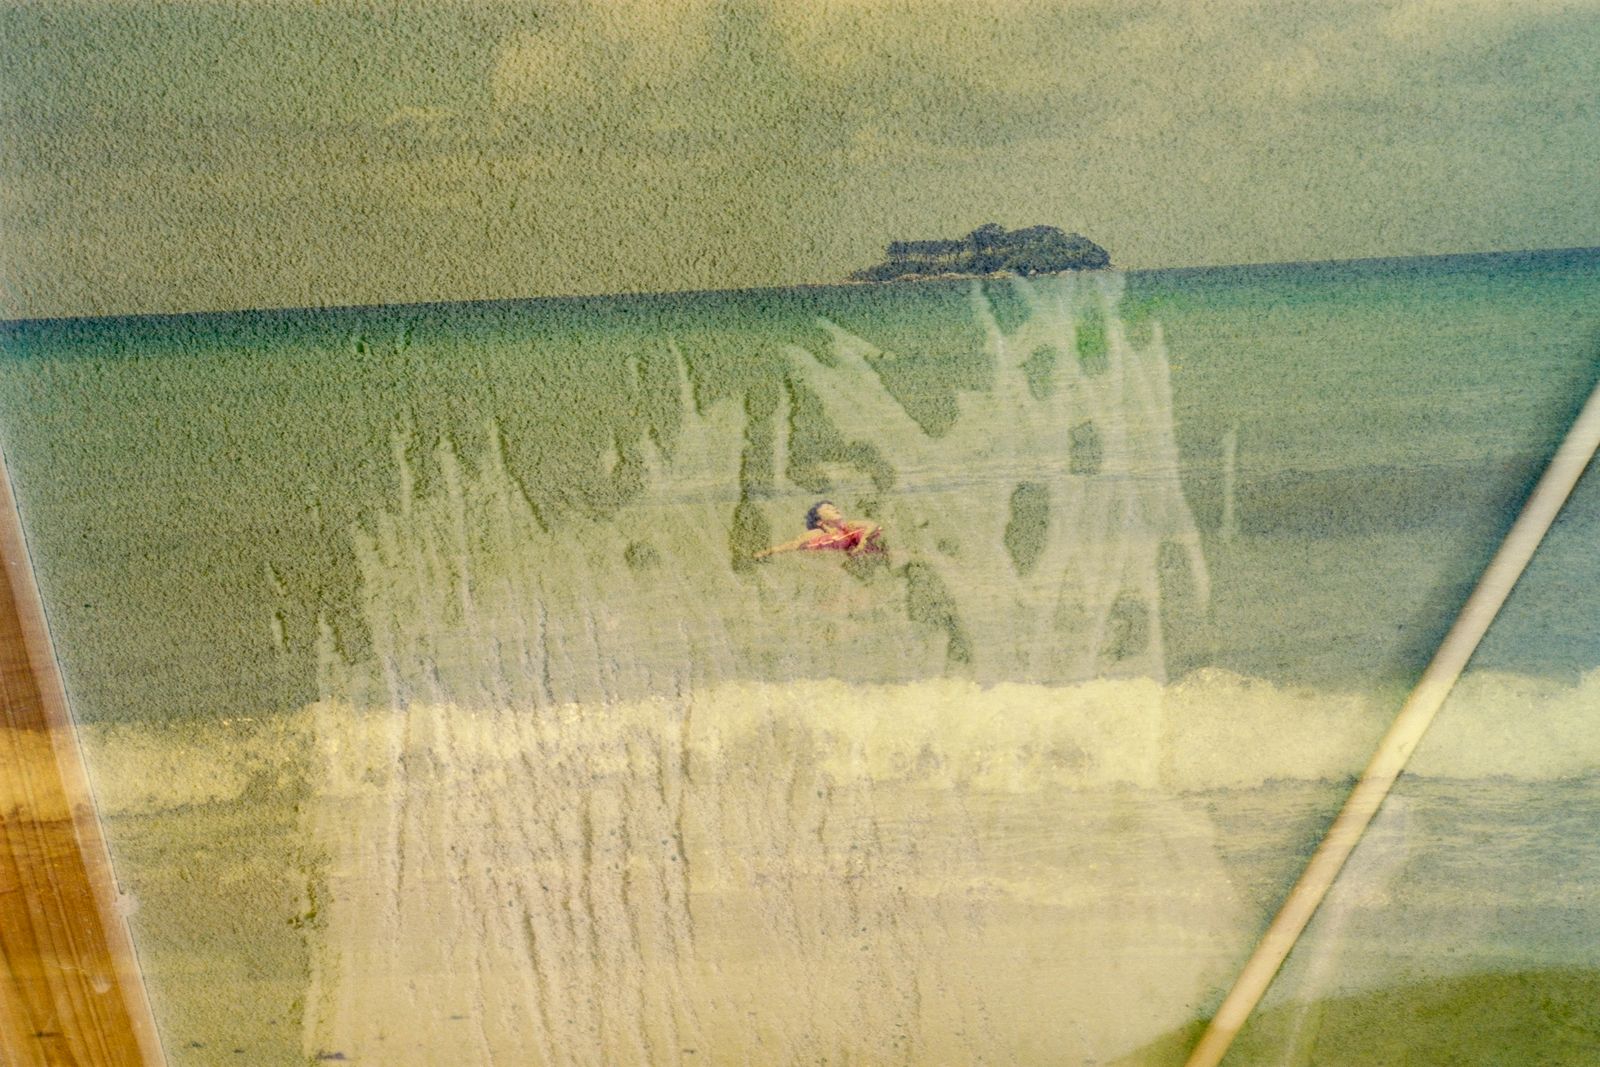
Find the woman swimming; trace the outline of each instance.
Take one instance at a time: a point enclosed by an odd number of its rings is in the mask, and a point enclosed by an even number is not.
[[[806,517],[807,533],[790,541],[756,553],[754,558],[762,559],[775,554],[790,551],[842,551],[851,556],[881,553],[885,551],[881,527],[871,522],[847,520],[831,501],[823,500],[812,506]]]

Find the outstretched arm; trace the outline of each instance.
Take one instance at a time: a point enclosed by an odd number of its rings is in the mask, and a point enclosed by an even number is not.
[[[800,549],[809,544],[815,535],[814,531],[808,533],[785,543],[768,548],[754,554],[753,559],[762,559],[776,554]]]

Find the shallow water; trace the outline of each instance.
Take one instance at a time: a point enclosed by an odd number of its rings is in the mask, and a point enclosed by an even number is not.
[[[1015,485],[985,482],[968,445],[951,439],[961,408],[993,398],[996,359],[965,282],[905,286],[13,324],[0,328],[0,425],[58,642],[76,711],[84,720],[291,710],[317,698],[318,615],[354,658],[369,650],[354,529],[397,509],[404,465],[411,493],[436,498],[447,453],[468,473],[498,462],[544,525],[610,518],[625,501],[657,528],[669,527],[674,498],[639,499],[647,469],[685,420],[679,369],[687,366],[696,410],[729,433],[721,474],[700,496],[738,529],[740,546],[792,535],[808,502],[825,493],[883,503],[886,476],[963,526],[1009,515]],[[1595,252],[1132,274],[1118,312],[1130,347],[1141,352],[1161,326],[1178,478],[1210,568],[1211,606],[1163,628],[1167,673],[1220,666],[1246,675],[1340,687],[1405,684],[1417,671],[1595,376],[1600,268]],[[1490,643],[1484,665],[1537,673],[1582,671],[1600,662],[1594,628],[1562,623],[1561,601],[1543,598],[1559,638]],[[872,404],[858,426],[812,391],[843,331],[884,353],[852,388]],[[1596,489],[1586,485],[1562,521],[1576,530],[1547,596],[1592,582]],[[729,564],[732,544],[683,544],[664,571],[688,574]],[[995,324],[1018,330],[1027,302],[1002,283],[983,291]],[[1021,419],[980,419],[997,455],[1031,447]],[[1223,537],[1224,440],[1234,441],[1234,523]],[[1014,352],[1024,386],[1040,382],[1033,352]],[[633,572],[611,559],[601,573],[624,584]],[[933,465],[913,484],[906,477],[923,452]],[[1072,423],[1056,461],[1073,462]],[[1059,500],[1057,516],[1095,518]],[[1080,433],[1077,462],[1095,454]],[[796,462],[780,470],[785,439]]]
[[[897,692],[852,694],[878,721],[842,714],[819,724],[806,709],[839,706],[846,690],[802,686],[708,698],[684,724],[661,705],[563,714],[547,724],[455,709],[417,708],[402,719],[325,707],[299,721],[295,743],[278,727],[243,725],[203,739],[91,730],[90,753],[100,761],[150,765],[134,741],[157,747],[199,779],[247,766],[230,793],[160,795],[134,777],[104,791],[144,966],[175,1063],[226,1063],[242,1044],[251,1063],[293,1063],[318,1050],[383,1062],[591,1061],[602,1053],[672,1061],[683,1047],[716,1062],[787,1062],[800,1053],[888,1062],[1059,1062],[1063,1056],[1103,1061],[1142,1046],[1208,1009],[1309,852],[1344,790],[1338,781],[1286,779],[1200,791],[1116,780],[1131,769],[1093,769],[1080,755],[1088,733],[1058,724],[1092,718],[1109,694],[950,692],[951,706],[906,723],[934,701]],[[1267,1010],[1423,981],[1591,965],[1600,909],[1592,877],[1600,779],[1407,779],[1276,986]],[[953,736],[939,720],[960,715],[984,723]],[[311,796],[280,781],[284,773],[316,785]],[[1036,709],[1033,727],[1015,726],[1021,707]],[[242,1018],[238,996],[260,1007]]]
[[[338,1053],[367,1062],[1100,1062],[1145,1046],[1211,1010],[1474,579],[1594,375],[1600,260],[1588,253],[622,299],[6,325],[0,371],[0,421],[44,595],[169,1051],[176,1062],[289,1062]],[[1600,645],[1572,593],[1600,583],[1591,546],[1600,499],[1591,475],[1556,530],[1273,996],[1295,1004],[1408,980],[1586,963],[1600,905],[1570,874],[1591,862]],[[891,551],[880,561],[750,554],[791,534],[819,495],[883,524]],[[258,997],[273,1008],[244,1029],[229,1014]]]

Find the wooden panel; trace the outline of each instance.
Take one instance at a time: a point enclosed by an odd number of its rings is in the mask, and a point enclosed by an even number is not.
[[[114,910],[115,888],[33,579],[6,470],[0,459],[0,551],[7,579],[0,583],[0,1039],[1,1061],[12,1067],[71,1065],[105,1067],[163,1062],[125,924]]]

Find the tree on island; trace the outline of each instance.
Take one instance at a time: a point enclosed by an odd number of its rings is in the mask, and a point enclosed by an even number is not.
[[[1041,225],[1010,231],[995,223],[987,223],[959,239],[890,242],[885,262],[852,273],[851,280],[878,281],[946,275],[990,275],[1004,272],[1024,276],[1075,270],[1105,269],[1111,265],[1107,250],[1077,233],[1068,234],[1055,227]]]

